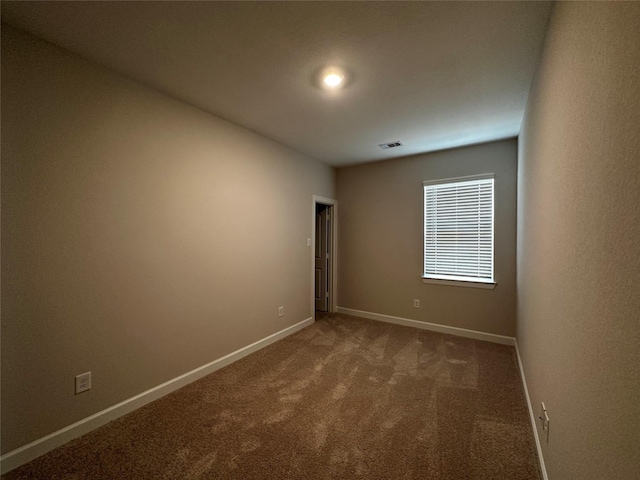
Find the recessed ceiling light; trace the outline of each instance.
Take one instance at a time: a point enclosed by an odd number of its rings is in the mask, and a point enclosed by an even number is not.
[[[320,73],[319,77],[320,83],[320,87],[326,90],[336,90],[340,89],[345,86],[346,82],[346,75],[343,70],[335,67],[329,67],[324,69]]]
[[[329,88],[338,88],[342,83],[344,79],[344,76],[339,74],[336,72],[332,72],[325,75],[323,79],[323,83]]]

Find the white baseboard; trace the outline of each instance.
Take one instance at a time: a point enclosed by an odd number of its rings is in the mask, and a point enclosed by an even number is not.
[[[10,452],[0,457],[0,473],[4,474],[56,448],[105,424],[137,409],[207,375],[232,363],[289,335],[313,323],[313,318],[309,318],[266,337],[258,341],[220,358],[119,403]]]
[[[357,310],[343,307],[337,307],[336,312],[389,323],[402,325],[436,332],[446,334],[459,336],[501,344],[515,346],[515,338],[511,337],[472,330],[449,326],[419,321],[398,317]]]
[[[522,362],[519,351],[518,345],[516,340],[515,347],[522,381],[529,412],[537,450],[543,480],[548,480],[548,478],[542,452],[540,439],[538,434],[536,416],[533,410],[529,394]]]

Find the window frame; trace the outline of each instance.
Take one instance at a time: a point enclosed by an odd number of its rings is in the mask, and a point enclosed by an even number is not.
[[[497,285],[495,271],[495,173],[482,174],[423,181],[422,205],[423,213],[423,270],[422,277],[423,283],[457,286],[488,289],[493,289]],[[426,230],[427,214],[426,194],[428,186],[458,183],[473,181],[487,180],[488,179],[492,180],[491,211],[491,278],[473,277],[463,277],[452,274],[426,274],[427,252]]]

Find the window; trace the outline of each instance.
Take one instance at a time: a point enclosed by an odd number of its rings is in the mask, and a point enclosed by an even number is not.
[[[485,288],[494,288],[494,174],[483,175],[424,182],[424,263],[423,280],[427,283],[457,284]]]

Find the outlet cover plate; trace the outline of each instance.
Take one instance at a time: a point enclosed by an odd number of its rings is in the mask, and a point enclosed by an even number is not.
[[[87,372],[82,374],[75,377],[75,393],[78,394],[87,391],[91,389],[91,372]]]

